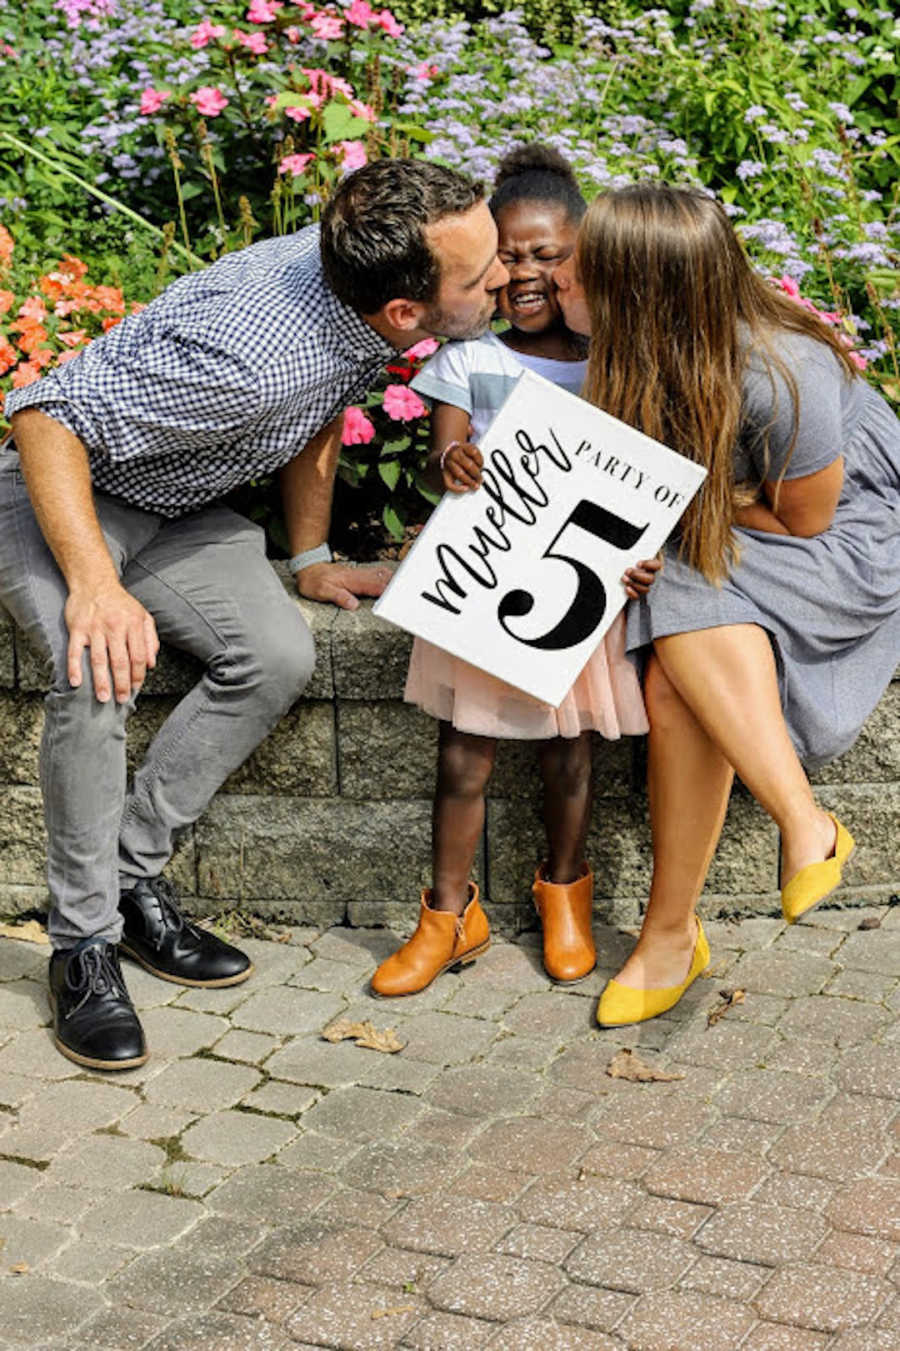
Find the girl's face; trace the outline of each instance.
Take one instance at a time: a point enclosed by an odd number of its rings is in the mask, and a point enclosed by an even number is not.
[[[508,270],[510,280],[497,294],[497,313],[520,331],[537,334],[563,321],[553,280],[554,270],[572,253],[578,229],[570,220],[564,207],[557,203],[526,200],[512,203],[502,209],[497,218],[499,236],[498,257]]]
[[[572,331],[587,336],[591,336],[591,321],[584,290],[578,277],[574,253],[572,251],[553,273],[553,281],[557,288],[558,302],[563,314],[566,326]]]

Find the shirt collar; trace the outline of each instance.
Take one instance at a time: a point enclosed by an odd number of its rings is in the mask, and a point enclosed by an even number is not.
[[[323,320],[322,330],[331,346],[360,362],[384,362],[397,355],[397,349],[366,322],[359,314],[339,300],[325,282],[324,287]]]

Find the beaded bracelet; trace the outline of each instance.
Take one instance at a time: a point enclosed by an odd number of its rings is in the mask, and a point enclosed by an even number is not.
[[[439,464],[440,471],[443,473],[445,469],[445,461],[446,457],[451,450],[460,446],[462,443],[457,440],[452,440],[443,450],[440,455]]]

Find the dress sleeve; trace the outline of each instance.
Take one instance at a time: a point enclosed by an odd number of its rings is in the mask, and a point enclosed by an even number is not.
[[[744,438],[755,475],[760,479],[776,480],[783,472],[786,480],[807,476],[826,468],[842,453],[842,391],[847,378],[836,355],[826,345],[801,335],[790,335],[775,348],[796,383],[796,412],[791,386],[783,372],[760,353],[751,355],[745,380]]]
[[[470,382],[471,364],[469,353],[471,343],[451,341],[445,344],[426,364],[411,382],[411,387],[428,401],[446,403],[472,414],[473,406]]]

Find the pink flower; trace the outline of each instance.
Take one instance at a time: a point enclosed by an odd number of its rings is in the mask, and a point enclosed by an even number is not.
[[[300,8],[301,12],[301,16],[304,20],[308,20],[316,13],[315,6],[307,0],[292,0],[293,4]]]
[[[80,349],[67,351],[60,354],[57,361],[57,365],[61,365],[66,363],[77,357],[82,349]]]
[[[345,411],[342,435],[342,445],[369,444],[375,437],[375,428],[372,422],[362,411],[359,407],[351,406]]]
[[[369,122],[376,122],[376,115],[371,106],[360,100],[355,98],[350,101],[350,110],[356,117]]]
[[[404,352],[403,355],[410,360],[415,360],[422,359],[433,354],[441,346],[436,338],[426,338]]]
[[[422,81],[429,80],[439,73],[439,68],[437,65],[424,62],[416,66],[407,68],[409,73],[413,74],[417,80]]]
[[[229,103],[228,98],[224,96],[220,90],[213,86],[203,86],[193,93],[190,97],[198,111],[203,117],[214,117],[220,114]]]
[[[318,108],[325,101],[323,96],[311,91],[304,96],[305,104],[289,105],[283,109],[285,116],[295,121],[300,122],[307,120],[311,115],[311,109]]]
[[[212,24],[208,18],[204,18],[191,35],[190,44],[197,50],[204,48],[209,42],[222,36],[225,31],[224,26]]]
[[[147,88],[141,93],[140,110],[141,115],[147,116],[156,113],[169,97],[169,92],[156,90],[152,88]]]
[[[301,33],[297,27],[292,25],[288,27],[284,30],[284,34],[292,45],[296,45],[300,41]]]
[[[278,174],[290,173],[294,178],[303,174],[308,164],[315,156],[311,153],[296,153],[284,157],[279,163]]]
[[[342,36],[344,26],[343,19],[324,13],[315,14],[311,21],[310,25],[315,35],[324,40],[336,39]]]
[[[365,0],[353,0],[346,10],[344,16],[347,22],[363,29],[367,29],[370,25],[377,22],[377,14]]]
[[[383,399],[384,410],[390,418],[399,421],[407,421],[424,416],[427,410],[424,404],[414,391],[401,384],[392,384],[385,388]]]
[[[247,21],[255,23],[267,23],[276,20],[278,10],[283,7],[280,0],[251,0],[246,16]]]
[[[238,43],[246,49],[257,55],[263,55],[268,49],[268,43],[265,36],[262,32],[246,33],[241,30],[234,29],[234,36]]]
[[[381,13],[374,17],[376,22],[389,36],[398,37],[402,35],[404,31],[404,26],[398,22],[390,11],[382,8]]]
[[[347,81],[340,77],[334,76],[324,70],[319,69],[301,68],[303,73],[309,81],[311,88],[321,95],[329,97],[338,92],[343,94],[349,99],[355,97],[355,92],[353,88]]]
[[[367,163],[367,156],[364,144],[360,141],[345,140],[337,143],[336,148],[341,156],[341,166],[346,173],[362,167]]]

